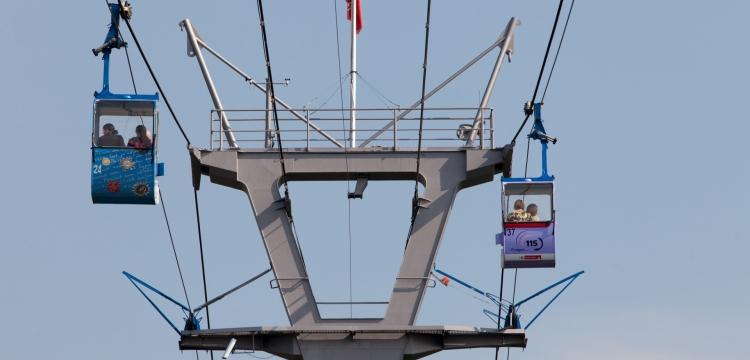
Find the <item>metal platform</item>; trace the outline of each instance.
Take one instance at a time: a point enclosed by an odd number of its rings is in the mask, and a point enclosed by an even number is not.
[[[464,326],[393,326],[385,327],[377,325],[328,325],[323,327],[318,326],[268,327],[253,327],[190,331],[183,331],[179,345],[181,350],[211,350],[224,351],[232,338],[236,339],[235,352],[251,351],[264,351],[286,359],[303,359],[318,359],[342,358],[351,359],[418,359],[442,350],[503,347],[526,347],[525,330],[515,329],[502,330]]]

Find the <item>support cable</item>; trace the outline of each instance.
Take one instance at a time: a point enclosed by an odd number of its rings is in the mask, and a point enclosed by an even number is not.
[[[500,324],[502,312],[502,308],[504,281],[504,274],[505,270],[503,261],[501,256],[501,274],[499,294],[498,314],[497,323],[497,330],[501,330],[501,326]],[[495,360],[498,360],[499,351],[499,347],[496,347],[495,358]]]
[[[529,150],[531,147],[531,139],[527,138],[526,141],[526,163],[523,169],[523,177],[529,177]],[[515,267],[513,277],[513,295],[511,303],[511,308],[514,308],[516,304],[516,286],[518,283],[518,268]],[[505,357],[506,360],[510,360],[510,348],[508,348]],[[497,352],[495,352],[495,359],[497,359]],[[510,312],[507,316],[511,316]]]
[[[161,193],[161,188],[158,191],[163,214],[168,232],[173,252],[174,257],[177,267],[184,294],[187,302],[188,308],[192,308],[190,302],[186,288],[185,282],[183,274],[177,253],[176,248],[173,237],[170,224],[168,218],[163,197]]]
[[[256,0],[257,6],[262,38],[264,52],[264,56],[267,72],[267,76],[269,83],[267,90],[271,98],[271,102],[273,111],[279,154],[280,164],[282,173],[281,180],[284,186],[284,192],[286,212],[290,222],[298,252],[305,268],[306,266],[303,254],[300,246],[299,239],[291,211],[290,204],[291,199],[289,193],[289,188],[287,180],[287,175],[281,135],[281,130],[279,120],[274,88],[274,83],[272,75],[272,70],[266,30],[262,0]]]
[[[124,20],[133,39],[146,66],[172,117],[188,146],[190,146],[191,142],[184,129],[178,119],[170,103],[157,78],[134,31],[127,16],[121,16]],[[118,0],[121,10],[124,6],[122,0]]]
[[[348,274],[350,318],[353,318],[353,292],[352,259],[352,236],[351,205],[352,199],[348,196],[351,192],[349,175],[348,146],[349,139],[346,127],[344,108],[343,85],[343,80],[341,63],[340,40],[338,18],[337,1],[333,0],[334,16],[334,20],[336,31],[336,43],[337,53],[340,103],[342,127],[343,132],[345,137],[344,142],[344,148],[347,185],[347,215],[348,221],[347,225],[348,239]]]
[[[256,0],[259,19],[261,30],[265,62],[266,62],[267,76],[269,83],[267,90],[270,94],[276,130],[276,134],[278,145],[280,162],[282,173],[282,181],[284,184],[284,192],[287,209],[286,210],[293,232],[298,251],[304,267],[306,268],[305,262],[299,242],[295,224],[291,212],[289,205],[290,198],[289,195],[289,189],[287,181],[286,172],[281,134],[281,129],[279,125],[279,121],[273,81],[271,64],[267,38],[262,0]],[[299,348],[299,341],[295,338]]]
[[[124,16],[120,14],[122,19],[124,20],[140,54],[150,74],[174,121],[189,148],[192,144],[170,103],[155,74],[150,64],[131,24],[128,16]],[[188,306],[190,307],[189,298],[187,294],[185,283],[175,246],[166,210],[160,190],[159,191],[159,197],[161,201],[164,216],[167,227],[181,282]],[[194,188],[196,214],[198,229],[198,233],[201,257],[201,264],[203,276],[204,296],[207,300],[206,282],[203,251],[197,195],[197,190]],[[136,94],[137,92],[129,54],[126,46],[125,51],[132,83]],[[206,307],[206,315],[208,327],[210,330],[210,319],[208,309]],[[121,10],[126,6],[122,0],[117,0]],[[196,349],[196,359],[200,358]],[[211,359],[213,359],[213,352],[211,352]]]
[[[513,288],[512,297],[511,308],[512,310],[515,306],[515,300],[516,294],[517,282],[518,268],[514,268],[514,275]],[[509,360],[510,356],[510,347],[508,347],[507,350],[506,356],[506,360]],[[512,317],[512,314],[507,315]]]
[[[559,54],[566,32],[575,2],[575,0],[572,0],[568,12],[561,36],[547,80],[542,94],[541,101],[543,104],[552,75],[554,71]],[[545,55],[531,103],[533,106],[541,80],[547,58],[559,18],[560,12],[563,4],[563,0],[561,0],[557,12],[554,25],[553,26]],[[527,138],[527,146],[525,164],[524,177],[528,177],[528,164],[529,158],[530,140]],[[515,298],[517,283],[518,268],[515,269],[512,301],[512,305],[515,306]],[[521,126],[516,133],[511,143],[514,146],[516,139],[525,125],[531,114],[532,113],[528,113]],[[510,348],[507,348],[506,359],[510,360]],[[497,360],[498,354],[497,349],[495,359]]]
[[[546,83],[544,90],[542,94],[541,101],[543,103],[545,98],[550,81],[555,68],[556,64],[563,42],[575,2],[575,0],[572,0],[568,12],[564,26],[562,31],[561,36],[557,49]]]
[[[134,78],[134,75],[129,54],[127,47],[126,45],[124,48],[130,76],[132,85],[134,90],[135,94],[139,94],[138,93],[136,85]],[[122,34],[120,34],[120,37],[122,37]],[[119,33],[119,28],[118,31]]]
[[[427,0],[427,10],[425,26],[425,37],[424,52],[422,70],[421,99],[420,97],[420,113],[418,139],[416,166],[415,182],[413,198],[413,203],[411,223],[409,233],[409,237],[411,236],[418,209],[418,190],[420,173],[421,151],[423,136],[424,108],[426,85],[427,65],[428,55],[429,35],[431,11],[431,0]],[[409,240],[407,237],[407,246]]]
[[[324,101],[323,101],[312,110],[309,113],[310,116],[315,114],[324,108],[333,98],[336,94],[341,92],[342,81],[339,81],[339,86],[332,90],[328,96],[326,97]],[[316,97],[306,103],[312,106],[312,102],[320,98],[321,97]],[[345,75],[344,78],[345,78],[349,75]]]
[[[264,55],[269,83],[267,91],[270,92],[271,101],[276,129],[276,135],[278,144],[279,156],[282,173],[281,181],[284,183],[284,194],[288,202],[289,198],[289,191],[282,143],[281,134],[275,95],[270,56],[269,51],[263,9],[262,0],[257,0],[257,4],[259,19],[261,30]],[[287,208],[287,213],[291,221],[292,217],[291,212]]]
[[[167,213],[163,197],[159,187],[158,192],[163,215],[167,229],[174,257],[178,272],[188,308],[191,308],[189,299],[183,274],[177,253],[176,248]],[[134,93],[138,95],[138,91],[127,47],[124,47],[131,81]],[[141,116],[141,122],[143,125],[143,120]],[[121,32],[119,37],[122,37]]]
[[[286,212],[290,222],[298,252],[303,263],[305,263],[292,214],[290,204],[291,199],[289,193],[289,188],[287,179],[287,175],[281,135],[281,130],[279,120],[273,80],[271,63],[264,17],[264,13],[263,9],[262,0],[257,0],[257,6],[262,38],[264,52],[264,56],[267,72],[267,77],[269,82],[267,90],[271,99],[279,153],[280,164],[282,173],[281,180],[284,186],[284,196]]]
[[[518,268],[514,268],[514,273],[513,288],[512,297],[511,308],[515,308],[515,300],[516,296],[517,282]],[[528,168],[530,148],[530,138],[527,138],[527,145],[525,162],[524,171],[524,178],[528,177]],[[510,348],[507,348],[506,356],[506,360],[509,360],[510,356]],[[511,317],[511,314],[507,315]]]
[[[198,198],[197,189],[194,188],[194,199],[196,218],[199,245],[202,277],[204,294],[204,299],[205,303],[208,303],[206,274],[205,267],[204,251],[203,246],[201,226],[199,206]],[[205,306],[206,317],[207,323],[207,329],[211,328],[209,308],[208,306]],[[210,351],[210,356],[213,360],[213,351]]]
[[[205,262],[203,246],[201,225],[198,199],[197,190],[194,189],[194,199],[196,218],[199,245],[201,265],[203,285],[204,285],[204,299],[205,303],[208,303],[207,290],[207,285],[205,267]],[[208,306],[206,306],[206,315],[208,328],[210,329],[210,318]]]
[[[400,109],[400,105],[396,103],[388,97],[373,84],[363,77],[358,70],[357,75],[359,79],[363,81],[367,87],[371,89],[381,100],[381,101],[387,108],[390,105],[394,106]]]
[[[535,102],[541,83],[543,77],[546,64],[555,34],[564,0],[560,0],[553,25],[550,35],[545,53],[536,84],[530,103],[533,105]],[[533,113],[529,111],[526,111],[526,115],[521,125],[513,137],[511,142],[511,146],[514,146],[517,138],[522,130],[525,126],[528,120]]]

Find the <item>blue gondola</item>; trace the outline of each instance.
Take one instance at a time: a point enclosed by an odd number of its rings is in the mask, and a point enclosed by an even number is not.
[[[548,174],[547,167],[547,151],[549,142],[556,143],[557,139],[547,135],[541,120],[541,104],[533,104],[534,124],[529,138],[541,141],[542,172],[541,176],[532,178],[502,178],[502,218],[503,227],[502,232],[497,235],[496,242],[503,245],[503,263],[505,268],[546,268],[555,267],[555,222],[554,199],[554,176]]]
[[[117,4],[109,4],[111,23],[103,45],[93,51],[94,55],[103,54],[103,86],[101,92],[95,92],[93,110],[91,194],[93,203],[128,204],[158,204],[158,183],[155,177],[163,175],[163,164],[157,162],[158,134],[158,94],[149,95],[137,94],[114,94],[109,91],[109,61],[112,50],[127,46],[121,37],[119,29],[120,16],[130,16],[129,7],[126,2],[124,8]],[[133,137],[127,141],[122,134]]]

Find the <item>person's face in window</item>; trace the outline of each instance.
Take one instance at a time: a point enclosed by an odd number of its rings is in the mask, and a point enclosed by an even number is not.
[[[531,205],[527,208],[527,212],[532,216],[536,216],[538,212],[538,210],[537,206],[533,205]]]

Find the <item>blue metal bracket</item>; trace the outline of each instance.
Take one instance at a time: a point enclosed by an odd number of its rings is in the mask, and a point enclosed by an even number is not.
[[[97,48],[91,50],[96,57],[99,53],[103,53],[102,59],[104,64],[103,69],[103,84],[101,92],[94,94],[98,97],[101,94],[110,94],[109,85],[110,56],[113,49],[118,49],[127,46],[127,43],[123,40],[119,29],[119,25],[121,14],[129,14],[129,6],[126,1],[125,6],[125,12],[119,3],[108,3],[111,19],[108,32],[102,45]]]
[[[485,308],[483,311],[484,314],[497,323],[504,320],[504,327],[509,328],[521,328],[521,323],[517,312],[521,305],[554,288],[564,283],[567,283],[554,296],[530,321],[524,328],[524,330],[529,328],[541,315],[578,277],[584,273],[584,271],[580,271],[548,286],[515,304],[503,305],[502,308],[507,310],[505,318]],[[482,290],[473,286],[466,282],[440,269],[434,268],[435,272],[442,275],[471,290],[487,298],[499,306],[502,301],[498,296]]]
[[[557,138],[547,135],[541,116],[541,111],[542,103],[533,103],[533,110],[534,120],[531,132],[528,136],[531,139],[540,141],[542,146],[542,173],[541,178],[549,178],[548,172],[547,161],[548,143],[556,144]]]
[[[537,292],[513,305],[511,309],[515,308],[516,311],[523,304],[547,291],[552,289],[564,283],[566,283],[545,306],[536,314],[524,328],[524,330],[529,328],[542,313],[565,291],[578,277],[584,273],[584,271],[580,271],[563,279]],[[517,325],[520,326],[520,323]]]
[[[497,305],[500,305],[500,301],[499,297],[495,295],[477,288],[459,279],[454,276],[434,267],[434,271],[444,276],[477,293],[485,297]]]
[[[143,290],[139,285],[140,285],[178,306],[187,314],[186,322],[184,330],[200,330],[200,319],[196,318],[194,313],[186,306],[152,286],[129,273],[123,270],[123,275],[127,278],[155,309],[161,316],[172,328],[176,332],[180,335],[180,331],[177,327],[155,303]]]

